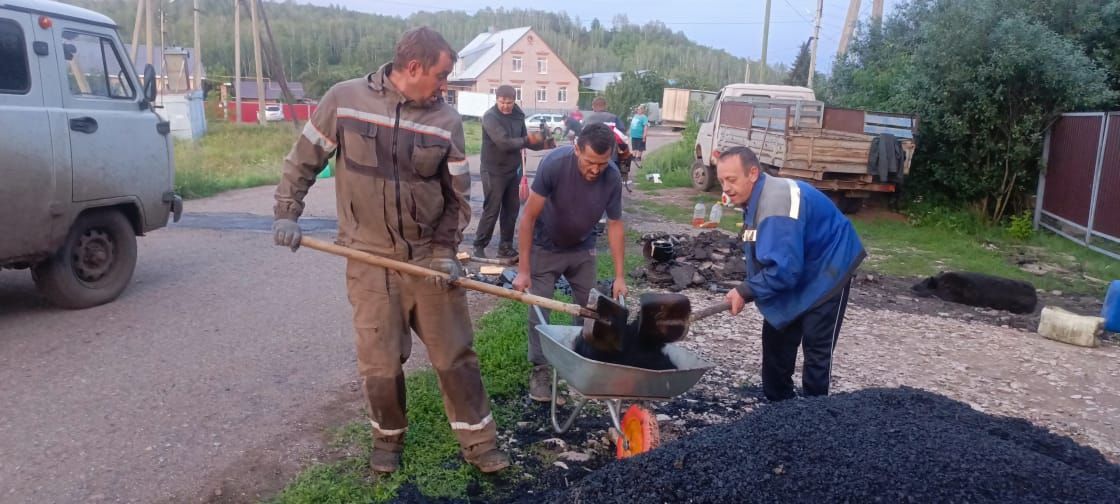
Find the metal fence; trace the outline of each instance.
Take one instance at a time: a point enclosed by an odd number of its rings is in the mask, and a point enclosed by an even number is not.
[[[1046,133],[1043,152],[1045,172],[1039,179],[1034,220],[1035,228],[1044,227],[1101,253],[1120,259],[1120,112],[1064,113]]]

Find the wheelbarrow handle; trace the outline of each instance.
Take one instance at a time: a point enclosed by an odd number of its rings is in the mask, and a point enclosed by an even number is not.
[[[592,310],[573,304],[567,303],[466,278],[452,278],[446,273],[408,263],[387,258],[339,245],[304,236],[301,240],[302,246],[376,266],[385,268],[420,277],[441,277],[449,280],[452,285],[509,299],[523,303],[586,318],[599,319],[598,314]]]

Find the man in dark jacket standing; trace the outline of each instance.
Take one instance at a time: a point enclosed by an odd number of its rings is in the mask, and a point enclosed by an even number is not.
[[[761,170],[756,156],[748,147],[734,147],[720,154],[717,165],[717,173],[723,190],[733,203],[743,208],[744,216],[742,239],[747,268],[746,280],[726,295],[733,315],[741,312],[746,302],[754,301],[764,318],[762,333],[762,382],[765,396],[773,402],[796,397],[792,380],[798,347],[802,347],[804,360],[802,376],[803,391],[806,396],[828,395],[830,384],[832,357],[846,308],[852,275],[866,255],[859,238],[850,222],[825,195],[808,183],[766,175]]]
[[[500,220],[500,239],[498,257],[513,257],[517,255],[512,242],[520,205],[518,191],[521,176],[522,162],[521,149],[541,150],[544,146],[544,140],[538,132],[528,132],[525,123],[525,115],[516,102],[516,91],[512,86],[502,85],[496,91],[496,104],[484,114],[482,121],[481,175],[484,195],[483,213],[478,226],[474,243],[474,257],[486,257],[485,249],[491,241],[495,225]]]

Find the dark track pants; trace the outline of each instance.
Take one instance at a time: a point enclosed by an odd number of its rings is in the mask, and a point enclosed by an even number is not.
[[[506,174],[491,174],[483,168],[481,175],[484,195],[484,201],[482,215],[476,232],[474,244],[475,248],[484,248],[490,245],[496,223],[500,228],[500,244],[514,246],[513,242],[518,215],[520,210],[519,187],[521,177],[517,172]]]
[[[764,320],[762,335],[762,368],[761,372],[764,394],[770,401],[779,401],[796,397],[792,377],[794,372],[798,347],[802,347],[803,355],[802,383],[804,396],[828,395],[830,383],[832,356],[841,327],[848,300],[850,281],[842,291],[799,317],[780,331]]]

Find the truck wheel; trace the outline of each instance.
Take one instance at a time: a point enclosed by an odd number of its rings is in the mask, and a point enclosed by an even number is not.
[[[710,191],[716,187],[716,178],[715,169],[705,163],[701,160],[696,160],[692,168],[692,182],[695,189],[706,192]]]
[[[833,197],[833,200],[840,211],[844,214],[855,214],[859,212],[862,207],[864,202],[864,198],[852,197],[841,195]]]
[[[93,307],[116,299],[128,284],[133,273],[137,258],[137,250],[135,232],[127,219],[118,211],[97,211],[81,215],[72,226],[64,244],[53,256],[34,267],[32,273],[36,285],[43,296],[56,306],[72,309],[79,309]]]

